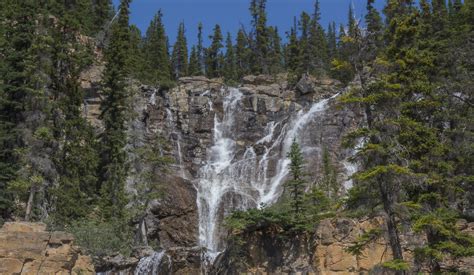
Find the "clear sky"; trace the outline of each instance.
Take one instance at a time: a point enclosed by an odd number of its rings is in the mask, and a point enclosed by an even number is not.
[[[249,6],[250,0],[133,0],[131,6],[131,23],[137,25],[144,33],[155,13],[160,9],[163,10],[165,27],[171,43],[175,41],[177,28],[180,22],[184,22],[186,27],[186,36],[190,45],[195,44],[197,40],[197,27],[199,22],[203,22],[205,39],[212,34],[212,30],[215,24],[219,23],[224,33],[230,32],[234,37],[241,24],[248,26],[250,22]],[[293,16],[299,16],[303,10],[311,14],[313,10],[314,0],[267,0],[267,6],[268,24],[278,26],[280,34],[283,38],[285,32],[288,31],[293,23]],[[366,0],[320,0],[322,18],[321,22],[325,28],[329,22],[334,21],[338,24],[347,22],[348,7],[352,3],[355,9],[357,18],[362,18],[365,12]],[[376,0],[376,4],[377,8],[381,8],[386,0]],[[113,0],[114,4],[118,4],[120,0]]]

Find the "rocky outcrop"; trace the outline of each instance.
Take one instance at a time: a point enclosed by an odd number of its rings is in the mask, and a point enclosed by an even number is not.
[[[0,230],[0,274],[95,274],[94,268],[91,258],[83,254],[77,246],[74,246],[74,240],[72,236],[64,232],[46,232],[46,225],[39,223],[13,222],[7,222]]]
[[[267,228],[245,233],[239,237],[246,242],[238,247],[232,246],[216,260],[213,273],[218,274],[321,274],[342,274],[347,275],[354,274],[393,274],[388,270],[384,269],[381,264],[392,259],[388,238],[383,232],[386,232],[385,225],[381,217],[361,219],[338,218],[322,220],[313,234],[286,234],[275,228]],[[414,261],[414,249],[424,244],[425,236],[415,234],[409,230],[402,228],[401,238],[404,258],[413,267],[412,274],[429,274],[427,267],[418,265]],[[442,268],[447,271],[455,269],[468,274],[474,270],[474,257],[467,257],[458,259],[452,259],[446,258],[442,264]],[[347,248],[353,245],[360,236],[372,229],[381,229],[382,235],[369,242],[357,256],[348,252]],[[458,224],[463,231],[473,235],[474,224],[461,220]],[[238,253],[234,253],[236,248]]]
[[[199,245],[198,209],[197,204],[197,186],[202,175],[201,169],[209,159],[210,149],[213,145],[216,121],[222,121],[225,115],[224,100],[230,89],[219,79],[208,79],[204,77],[188,77],[179,79],[177,86],[169,90],[161,90],[130,81],[130,92],[133,96],[130,105],[134,112],[128,127],[129,142],[127,147],[131,166],[130,175],[127,181],[127,191],[134,193],[142,178],[140,173],[147,164],[134,152],[152,140],[159,138],[164,139],[164,145],[158,154],[168,156],[175,161],[167,175],[155,175],[163,191],[163,196],[153,202],[147,212],[146,223],[148,239],[164,250],[183,252]],[[306,86],[305,90],[289,88],[285,75],[269,76],[246,76],[238,89],[241,94],[238,104],[238,111],[233,119],[232,138],[235,142],[234,160],[243,159],[250,147],[255,154],[254,161],[264,158],[267,151],[272,155],[268,159],[265,178],[271,179],[279,173],[278,160],[287,156],[282,151],[281,140],[292,126],[291,122],[301,113],[307,112],[316,102],[333,96],[343,91],[339,83],[329,79],[304,78],[299,86]],[[363,117],[357,109],[340,108],[336,100],[330,100],[327,110],[308,120],[298,137],[307,145],[307,161],[311,178],[317,178],[321,171],[323,149],[328,151],[338,173],[339,182],[346,182],[346,168],[343,163],[352,152],[341,147],[341,140],[344,135],[363,121]],[[100,122],[98,118],[98,107],[101,100],[96,88],[102,68],[98,67],[83,74],[82,85],[88,90],[84,115],[100,130]],[[238,192],[228,192],[219,208],[218,215],[220,220],[239,204],[240,196]],[[248,207],[257,207],[255,201],[250,201]],[[225,234],[222,230],[222,247],[225,241]]]

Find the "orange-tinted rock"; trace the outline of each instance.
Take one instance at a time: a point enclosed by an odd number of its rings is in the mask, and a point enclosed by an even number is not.
[[[62,232],[46,232],[46,225],[39,223],[27,223],[20,222],[16,223],[6,223],[0,231],[0,274],[95,274],[91,258],[82,254],[78,248],[73,246],[73,237],[69,234]]]

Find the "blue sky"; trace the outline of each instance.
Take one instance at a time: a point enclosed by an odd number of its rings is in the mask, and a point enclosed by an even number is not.
[[[175,40],[176,36],[176,31],[180,22],[184,22],[186,27],[186,35],[188,40],[188,44],[195,44],[197,40],[197,24],[202,21],[204,28],[204,36],[206,39],[210,35],[215,24],[219,23],[224,33],[229,32],[234,36],[238,30],[241,24],[248,26],[250,19],[248,8],[250,0],[133,0],[131,6],[131,23],[137,25],[144,33],[155,13],[162,8],[167,33],[172,44]],[[267,0],[268,25],[277,25],[281,35],[288,31],[293,23],[293,16],[299,16],[303,10],[312,13],[314,0]],[[366,0],[320,0],[323,26],[327,26],[329,22],[334,21],[338,24],[346,22],[349,4],[353,3],[356,13],[357,18],[363,17],[365,10]],[[383,7],[385,0],[376,0],[376,5],[379,9]],[[119,4],[120,0],[113,0],[115,4]]]

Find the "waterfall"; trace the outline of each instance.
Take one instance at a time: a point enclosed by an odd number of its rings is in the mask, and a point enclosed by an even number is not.
[[[221,226],[221,218],[237,208],[243,210],[263,204],[270,204],[276,202],[281,195],[283,183],[288,174],[290,161],[286,156],[294,139],[296,139],[302,147],[304,152],[309,153],[320,148],[311,148],[305,138],[305,126],[326,110],[330,101],[338,95],[322,100],[314,104],[308,109],[302,109],[294,115],[277,122],[271,121],[265,126],[265,136],[252,145],[246,145],[244,153],[239,155],[239,146],[236,139],[238,129],[235,120],[242,94],[238,89],[230,88],[222,91],[223,95],[223,115],[220,120],[216,114],[214,119],[213,140],[213,146],[209,149],[205,165],[200,169],[197,184],[197,203],[199,215],[199,241],[201,246],[207,248],[207,261],[212,262],[219,253],[223,250]],[[262,156],[257,156],[254,145],[264,146],[264,152]],[[267,175],[271,161],[274,163],[276,174],[272,176]]]
[[[234,119],[234,114],[237,110],[237,105],[243,94],[237,89],[232,88],[226,91],[221,92],[228,92],[223,101],[224,114],[221,120],[215,115],[214,119],[213,140],[214,144],[210,149],[207,162],[200,170],[200,178],[197,187],[197,203],[199,215],[199,239],[200,245],[207,248],[212,259],[218,252],[217,228],[218,224],[217,219],[220,202],[226,193],[238,187],[232,177],[230,166],[231,166],[235,153],[236,142],[231,138]]]
[[[352,188],[353,186],[353,181],[351,178],[359,169],[359,165],[357,162],[351,161],[351,158],[355,156],[364,145],[364,139],[359,139],[353,150],[348,158],[341,162],[344,167],[345,171],[346,179],[343,184],[346,191]]]
[[[181,141],[182,137],[181,134],[177,128],[176,123],[174,119],[172,111],[168,108],[166,108],[167,120],[167,125],[169,129],[173,129],[170,134],[176,145],[177,159],[177,167],[179,168],[180,172],[180,176],[184,179],[186,179],[186,175],[185,170],[183,163],[183,158],[182,154]]]
[[[160,252],[155,252],[151,255],[147,257],[141,258],[135,270],[134,275],[147,275],[149,274],[154,275],[158,274],[159,269],[159,265],[160,265],[164,255],[165,255],[165,251],[158,251]]]

